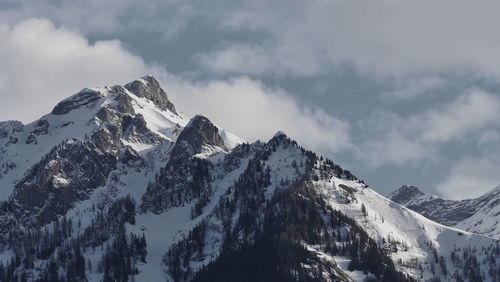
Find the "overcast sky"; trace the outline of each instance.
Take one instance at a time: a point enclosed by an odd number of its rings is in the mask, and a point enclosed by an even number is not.
[[[333,159],[362,179],[380,193],[386,194],[406,183],[415,185],[428,192],[452,199],[476,197],[500,184],[500,22],[498,1],[309,1],[197,1],[167,0],[137,1],[133,0],[13,1],[0,0],[0,120],[18,119],[28,124],[48,112],[58,101],[85,87],[123,84],[149,72],[157,77],[178,109],[188,115],[203,114],[219,125],[250,141],[268,139],[280,129],[306,147]]]

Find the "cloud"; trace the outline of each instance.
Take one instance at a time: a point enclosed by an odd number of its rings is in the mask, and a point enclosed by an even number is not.
[[[500,177],[498,172],[500,171],[500,163],[495,159],[487,157],[480,157],[476,158],[466,158],[460,161],[453,166],[449,174],[444,181],[437,185],[437,189],[446,199],[457,199],[455,200],[477,197],[487,192],[500,184]]]
[[[172,38],[185,28],[186,24],[195,17],[197,3],[189,3],[177,0],[154,0],[148,1],[148,5],[144,5],[143,1],[134,0],[72,1],[24,1],[20,0],[9,6],[3,7],[0,3],[0,23],[7,24],[15,23],[30,18],[43,16],[52,22],[76,29],[84,35],[111,35],[115,37],[121,34],[128,34],[140,31],[155,33],[167,40]],[[204,6],[200,4],[200,8]]]
[[[11,24],[30,17],[42,15],[57,24],[61,24],[78,30],[91,38],[136,38],[138,34],[149,34],[151,41],[147,45],[164,43],[157,36],[171,41],[190,24],[209,26],[214,33],[198,51],[195,60],[209,73],[264,75],[271,74],[309,76],[322,75],[347,64],[372,75],[416,80],[405,87],[398,81],[394,90],[387,93],[399,96],[415,96],[418,89],[431,87],[433,83],[429,78],[437,78],[443,74],[462,74],[470,76],[500,78],[500,67],[496,63],[500,58],[496,47],[500,45],[500,38],[493,36],[500,21],[495,12],[500,8],[500,2],[489,0],[473,4],[465,0],[448,0],[435,3],[428,1],[412,1],[396,2],[391,0],[365,1],[267,1],[231,1],[223,0],[210,3],[204,1],[154,0],[145,5],[138,0],[72,1],[21,1],[0,8],[0,23]],[[408,93],[400,91],[407,89]]]
[[[310,76],[318,73],[321,69],[321,65],[313,55],[299,50],[276,50],[274,46],[264,46],[256,45],[252,46],[236,43],[226,43],[218,45],[222,46],[212,52],[198,54],[195,58],[200,65],[211,71],[224,74],[242,74],[259,75],[271,73],[281,75],[293,74],[295,75]]]
[[[228,80],[213,80],[205,82],[190,82],[179,78],[171,77],[166,79],[168,92],[175,104],[189,116],[196,114],[203,114],[219,125],[249,141],[259,139],[266,141],[270,138],[279,130],[283,131],[291,137],[295,139],[308,148],[331,152],[350,149],[351,143],[349,131],[350,127],[348,122],[336,118],[321,110],[315,109],[301,105],[283,90],[267,87],[258,81],[245,77],[239,77]]]
[[[436,148],[429,147],[421,143],[411,139],[395,131],[390,131],[374,137],[373,139],[365,139],[356,151],[357,156],[360,160],[364,161],[367,166],[372,167],[376,167],[388,164],[397,165],[409,164],[413,163],[415,164],[424,159],[432,158],[434,153],[437,151]]]
[[[479,89],[473,89],[468,92],[458,97],[451,103],[439,109],[431,110],[422,115],[418,115],[413,117],[408,121],[410,130],[414,130],[420,132],[419,139],[424,142],[445,142],[462,137],[470,132],[482,129],[492,124],[500,124],[500,100],[497,95],[488,93]]]
[[[484,145],[493,144],[500,144],[500,136],[499,132],[495,130],[490,129],[488,130],[487,130],[482,133],[481,134],[478,141],[478,144],[482,146]]]
[[[56,103],[82,88],[128,82],[147,73],[151,73],[167,81],[166,90],[172,97],[179,110],[184,111],[190,116],[200,113],[206,115],[216,123],[249,140],[261,139],[266,140],[280,129],[310,148],[339,151],[350,147],[349,124],[320,110],[302,106],[285,91],[266,87],[260,82],[244,77],[234,78],[228,81],[212,80],[201,82],[192,82],[170,74],[165,69],[145,64],[142,59],[123,49],[118,40],[101,41],[91,44],[82,36],[62,26],[58,28],[46,19],[29,19],[13,26],[0,25],[0,36],[5,40],[0,52],[0,92],[2,103],[0,103],[0,120],[19,119],[25,122],[34,120],[51,110]]]
[[[441,145],[471,137],[482,135],[490,126],[497,127],[500,123],[500,100],[496,94],[492,94],[479,89],[471,89],[446,104],[438,105],[423,112],[411,115],[406,118],[387,112],[379,112],[360,122],[359,126],[363,136],[356,152],[358,158],[373,166],[380,166],[386,164],[397,164],[414,163],[425,160],[435,161]]]
[[[13,119],[19,119],[25,122],[31,121],[50,111],[56,102],[85,87],[102,86],[111,83],[123,83],[138,77],[152,70],[140,58],[124,50],[119,41],[113,40],[96,42],[92,45],[81,35],[64,27],[56,27],[49,20],[33,18],[12,26],[0,25],[0,36],[2,40],[0,52],[0,93],[2,101],[0,105],[0,120]]]
[[[436,151],[435,147],[428,146],[419,141],[413,133],[417,133],[406,129],[407,120],[393,113],[383,111],[379,111],[360,121],[358,125],[358,129],[362,137],[360,137],[355,152],[356,157],[366,165],[373,168],[389,164],[392,165],[398,165],[419,164],[421,160],[431,159]]]
[[[392,90],[382,92],[379,97],[386,102],[395,102],[403,100],[410,100],[418,97],[424,95],[428,95],[436,90],[447,86],[447,81],[439,77],[432,76],[430,77],[426,77],[412,78],[402,79],[392,82],[393,86]]]
[[[500,23],[500,19],[495,12],[500,9],[500,3],[496,1],[484,1],[480,3],[473,3],[464,0],[435,2],[427,1],[400,1],[383,0],[379,1],[289,1],[256,1],[228,12],[222,27],[242,32],[252,32],[259,31],[268,34],[260,43],[235,41],[230,44],[220,45],[210,52],[199,56],[201,64],[209,70],[221,72],[241,72],[267,74],[317,75],[325,72],[336,66],[351,62],[361,71],[384,77],[429,76],[444,73],[463,73],[500,78],[500,67],[496,62],[500,60],[500,55],[497,51],[500,42],[500,38],[494,36]],[[242,66],[251,61],[251,67],[247,69]]]

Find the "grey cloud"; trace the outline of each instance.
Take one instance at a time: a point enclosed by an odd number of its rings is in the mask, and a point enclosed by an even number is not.
[[[397,80],[393,83],[393,89],[380,93],[380,97],[383,101],[392,103],[394,102],[398,102],[402,100],[411,100],[423,95],[430,95],[437,92],[435,90],[446,87],[448,83],[447,80],[436,76],[431,76],[429,77],[408,78]]]
[[[421,132],[420,138],[425,142],[446,142],[452,139],[459,138],[472,131],[477,131],[486,127],[492,124],[500,124],[500,100],[496,94],[488,93],[479,89],[474,89],[456,98],[456,100],[440,109],[431,110],[423,115],[412,117],[409,121],[409,129]]]
[[[237,43],[229,44],[201,56],[200,62],[206,67],[215,71],[233,71],[240,72],[245,61],[252,60],[256,63],[249,70],[250,74],[260,70],[261,74],[288,72],[299,75],[314,75],[347,61],[354,63],[360,70],[383,76],[399,76],[438,74],[444,72],[479,72],[483,75],[500,78],[500,69],[495,62],[500,58],[496,49],[500,44],[498,38],[493,36],[500,21],[495,12],[499,7],[498,2],[490,1],[473,4],[467,1],[446,1],[437,3],[425,1],[396,2],[392,1],[331,1],[281,2],[267,5],[259,1],[258,4],[250,4],[234,12],[225,22],[225,26],[238,30],[264,30],[272,35],[271,39],[263,41],[259,46]],[[298,62],[305,63],[303,67]]]
[[[7,5],[0,10],[0,23],[11,24],[33,17],[40,17],[47,18],[57,24],[61,24],[87,35],[105,34],[114,35],[142,31],[155,32],[162,35],[166,41],[172,38],[185,27],[186,23],[195,18],[197,3],[177,0],[155,0],[146,2],[135,0],[122,1],[118,0],[88,1],[76,0],[78,1],[17,1],[11,5]],[[199,7],[205,6],[200,3]]]
[[[397,115],[386,112],[380,112],[365,120],[360,123],[360,130],[368,133],[361,141],[357,154],[359,158],[374,166],[379,166],[387,163],[392,164],[403,164],[425,160],[433,161],[440,145],[466,138],[471,134],[480,134],[484,128],[500,125],[500,100],[497,96],[478,89],[473,89],[457,97],[452,101],[432,108],[426,111],[412,115],[407,118],[403,118]]]
[[[437,190],[447,198],[452,199],[460,199],[477,197],[500,185],[500,178],[498,173],[500,170],[500,162],[494,158],[486,156],[480,156],[476,157],[466,157],[453,165],[449,173],[443,181],[437,185]],[[498,156],[500,152],[496,152]]]
[[[123,83],[134,79],[147,73],[153,73],[165,82],[165,87],[180,111],[185,110],[189,116],[200,113],[208,116],[216,122],[250,141],[258,139],[266,140],[279,130],[283,130],[310,148],[327,148],[333,151],[343,150],[351,146],[348,122],[334,117],[321,110],[301,105],[286,92],[278,88],[269,88],[258,81],[243,77],[226,80],[192,81],[170,74],[162,67],[148,65],[135,55],[128,52],[122,48],[119,41],[101,41],[91,44],[83,37],[64,27],[57,27],[45,19],[29,19],[13,26],[0,26],[0,36],[5,39],[3,47],[0,52],[0,93],[9,93],[2,96],[0,107],[0,120],[11,119],[20,119],[25,122],[31,121],[50,111],[57,102],[84,87],[103,86],[110,83]]]

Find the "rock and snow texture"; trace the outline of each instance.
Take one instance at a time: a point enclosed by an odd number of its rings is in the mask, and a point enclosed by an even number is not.
[[[389,199],[421,214],[430,219],[445,225],[459,228],[468,231],[500,239],[500,186],[497,187],[477,198],[458,201],[450,200],[445,200],[436,196],[422,192],[416,186],[404,185],[401,188],[388,195]]]
[[[153,76],[146,76],[123,86],[85,89],[57,104],[51,113],[30,124],[13,121],[0,122],[0,281],[53,281],[57,279],[100,281],[183,281],[264,280],[259,274],[266,273],[268,280],[332,281],[356,281],[373,278],[389,281],[432,280],[455,281],[460,277],[470,280],[499,281],[500,250],[497,240],[441,225],[383,197],[338,165],[303,148],[280,131],[268,142],[248,143],[199,115],[187,120],[175,107]],[[459,228],[479,232],[479,225],[487,233],[497,229],[497,222],[487,221],[494,214],[498,215],[498,189],[482,197],[472,215],[456,223]],[[415,205],[437,200],[413,187],[408,187],[393,196],[393,201]],[[469,214],[469,209],[454,214]]]

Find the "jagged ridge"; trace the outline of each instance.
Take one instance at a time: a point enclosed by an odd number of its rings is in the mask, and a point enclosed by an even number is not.
[[[55,111],[30,124],[1,123],[0,154],[2,198],[0,221],[1,250],[0,258],[14,258],[0,262],[0,280],[12,281],[19,279],[53,281],[57,279],[100,281],[123,280],[150,281],[173,280],[216,280],[289,278],[307,281],[382,279],[394,281],[417,278],[432,279],[435,275],[443,280],[455,281],[455,269],[461,277],[487,279],[497,276],[498,263],[476,264],[494,257],[499,262],[497,241],[458,230],[443,227],[380,196],[346,169],[301,147],[280,131],[267,142],[246,143],[213,124],[204,116],[196,116],[189,121],[177,113],[154,77],[147,76],[126,85],[84,90],[58,104]],[[273,258],[254,269],[245,263],[239,272],[222,271],[253,260],[260,254]],[[267,269],[269,276],[252,277],[256,269]],[[455,248],[460,248],[460,259],[456,259]]]
[[[434,195],[424,193],[415,186],[403,185],[401,188],[388,195],[389,199],[413,210],[432,220],[448,226],[455,226],[465,230],[498,238],[500,237],[500,230],[499,226],[500,220],[500,186],[495,188],[481,196],[473,199],[467,199],[459,201],[455,200],[445,200]]]

